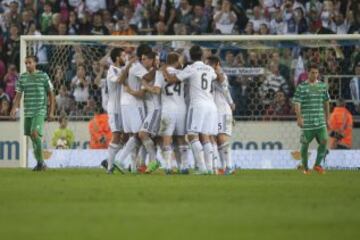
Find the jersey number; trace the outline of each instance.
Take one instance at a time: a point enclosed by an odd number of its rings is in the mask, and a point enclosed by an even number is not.
[[[171,96],[175,93],[172,93],[174,92],[178,93],[178,96],[182,95],[181,94],[181,87],[180,83],[175,83],[177,84],[167,84],[165,87],[165,91],[167,96]],[[168,89],[172,86],[173,86],[173,92],[170,91],[170,89]]]
[[[201,87],[203,90],[207,90],[208,88],[208,81],[206,77],[207,75],[207,73],[203,73],[201,76]],[[211,94],[213,91],[213,85],[211,84],[210,89]]]

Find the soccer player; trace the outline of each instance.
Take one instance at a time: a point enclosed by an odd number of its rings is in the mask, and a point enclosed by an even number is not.
[[[221,81],[214,69],[210,66],[203,63],[202,58],[203,53],[200,46],[194,45],[190,50],[190,56],[193,62],[193,64],[187,66],[186,68],[175,75],[171,75],[164,71],[163,74],[170,84],[180,81],[189,81],[190,102],[187,114],[187,129],[188,139],[191,145],[196,163],[200,174],[213,173],[213,148],[209,136],[217,134],[217,109],[211,92],[212,90],[212,81],[217,80]],[[202,134],[202,141],[200,143],[199,134]]]
[[[24,123],[24,129],[25,135],[30,137],[33,145],[34,154],[37,164],[33,170],[36,171],[41,171],[46,170],[46,166],[44,162],[42,151],[42,140],[44,124],[44,121],[47,114],[47,105],[49,100],[50,105],[50,109],[48,117],[49,121],[53,119],[55,106],[55,99],[53,91],[53,86],[48,75],[46,73],[36,69],[36,56],[28,56],[25,58],[26,72],[22,74],[16,84],[16,94],[13,107],[11,111],[11,115],[14,119],[19,107],[22,95],[24,95],[24,114],[25,118]]]
[[[301,153],[302,163],[304,170],[304,174],[310,174],[308,166],[308,148],[311,141],[315,138],[319,145],[317,151],[316,161],[313,169],[320,174],[324,173],[324,170],[321,165],[321,162],[325,157],[327,150],[327,140],[328,142],[327,126],[329,115],[329,96],[326,83],[318,81],[319,71],[317,65],[312,65],[310,68],[308,80],[298,86],[295,93],[293,100],[295,106],[295,110],[297,118],[297,124],[302,129],[302,133],[300,141],[301,143]]]
[[[107,72],[107,78],[106,76],[109,97],[107,106],[107,110],[109,115],[109,125],[112,132],[112,138],[110,143],[108,147],[108,162],[107,167],[108,173],[112,173],[114,169],[113,164],[116,155],[122,147],[124,143],[124,132],[122,120],[120,103],[121,99],[122,77],[121,73],[124,70],[126,54],[122,48],[114,48],[110,54],[111,59],[113,63],[109,68]]]
[[[165,80],[161,71],[157,71],[155,80],[154,89],[157,93],[161,93],[161,103],[162,107],[160,127],[159,135],[162,136],[162,150],[164,158],[166,164],[165,171],[168,175],[172,173],[172,149],[173,135],[174,135],[180,155],[180,164],[179,168],[182,174],[188,174],[187,154],[188,152],[188,147],[185,138],[186,112],[186,108],[184,92],[184,82],[168,83]],[[175,52],[172,52],[168,54],[166,62],[168,73],[173,75],[180,72],[181,65],[179,59],[180,58],[179,54]]]
[[[216,56],[210,56],[207,60],[209,65],[213,67],[219,76],[223,77],[224,79],[221,83],[218,81],[213,81],[213,90],[214,100],[217,107],[218,113],[218,135],[217,133],[214,149],[214,155],[218,151],[222,165],[225,166],[225,175],[233,174],[234,168],[231,156],[230,138],[232,133],[232,123],[233,119],[232,112],[234,110],[235,106],[229,90],[229,85],[227,77],[223,72],[220,65],[220,59]],[[214,168],[218,167],[216,162]]]
[[[122,168],[122,163],[131,152],[132,154],[132,172],[137,172],[136,167],[135,160],[139,149],[141,145],[141,141],[138,134],[142,126],[145,119],[145,110],[143,100],[145,93],[144,89],[141,89],[143,77],[152,69],[155,56],[152,52],[150,46],[142,44],[137,48],[137,56],[138,60],[129,68],[127,81],[125,81],[122,91],[121,102],[121,111],[123,118],[123,122],[124,132],[129,134],[132,136],[125,145],[119,157],[121,162],[116,163],[115,166],[120,169]],[[155,145],[151,139],[146,139],[142,142],[148,153],[155,155]]]

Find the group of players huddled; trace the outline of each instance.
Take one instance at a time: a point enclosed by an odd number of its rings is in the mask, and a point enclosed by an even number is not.
[[[112,133],[112,138],[108,148],[108,159],[102,162],[108,173],[113,173],[116,169],[122,173],[127,172],[126,159],[131,156],[130,171],[134,173],[140,172],[151,173],[160,168],[160,162],[157,158],[157,146],[160,147],[165,166],[162,166],[167,174],[174,174],[173,163],[175,157],[178,173],[189,174],[189,162],[188,151],[192,150],[197,174],[222,174],[229,175],[234,173],[234,166],[231,158],[230,139],[232,128],[232,110],[234,106],[228,87],[228,80],[221,68],[219,58],[213,55],[203,60],[203,52],[200,46],[194,45],[190,50],[190,56],[192,63],[184,67],[182,61],[182,56],[175,52],[169,52],[164,65],[160,66],[157,55],[147,44],[140,44],[137,49],[135,59],[127,60],[126,52],[121,48],[112,49],[110,55],[112,62],[108,70],[106,79],[109,97],[107,108],[109,116],[109,123]],[[115,157],[120,150],[118,157],[119,161],[115,161]],[[147,165],[145,165],[146,154],[148,158]]]

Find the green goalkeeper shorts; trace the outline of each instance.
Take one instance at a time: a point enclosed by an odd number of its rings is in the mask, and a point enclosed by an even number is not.
[[[324,127],[318,129],[310,130],[302,130],[302,133],[300,142],[306,144],[307,144],[311,143],[314,138],[316,139],[317,143],[322,143],[327,141],[328,140],[328,136],[327,129],[324,125]]]
[[[43,116],[35,116],[33,117],[26,117],[24,123],[24,132],[26,136],[31,136],[31,133],[35,131],[37,131],[37,132],[39,136],[43,136],[43,132],[45,117]]]

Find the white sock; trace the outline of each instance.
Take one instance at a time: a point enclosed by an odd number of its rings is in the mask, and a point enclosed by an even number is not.
[[[142,165],[146,165],[146,160],[147,152],[144,146],[141,146],[139,152],[138,157],[139,161],[139,165],[142,166]]]
[[[213,171],[213,147],[211,143],[209,142],[203,145],[205,161],[206,166],[208,171]]]
[[[218,169],[223,168],[223,166],[222,161],[221,161],[219,156],[218,147],[216,143],[213,143],[213,163],[214,169]]]
[[[225,164],[226,166],[226,168],[233,169],[233,162],[231,156],[231,152],[230,145],[227,141],[220,146],[219,147],[219,153],[220,157]]]
[[[179,170],[181,166],[181,155],[180,151],[179,146],[176,145],[175,149],[174,147],[174,151],[176,162],[176,166]]]
[[[177,148],[179,148],[179,150],[181,158],[181,164],[180,168],[181,170],[186,169],[190,168],[189,167],[188,158],[188,151],[189,147],[186,145],[181,145]]]
[[[203,147],[199,140],[195,140],[191,142],[191,145],[195,161],[196,165],[199,169],[201,171],[205,171],[206,169],[204,157],[204,152]]]
[[[169,170],[172,169],[172,150],[171,146],[164,146],[162,151],[165,162],[165,168]]]
[[[113,164],[115,157],[118,152],[122,147],[122,145],[120,144],[110,143],[108,147],[108,170],[110,170]]]
[[[120,164],[125,162],[125,161],[129,155],[136,147],[140,146],[140,141],[136,138],[138,137],[132,136],[127,142],[121,152],[119,156],[119,162]]]
[[[156,160],[156,156],[155,145],[153,141],[149,138],[144,140],[143,139],[143,144],[146,150],[149,155],[149,162]]]

